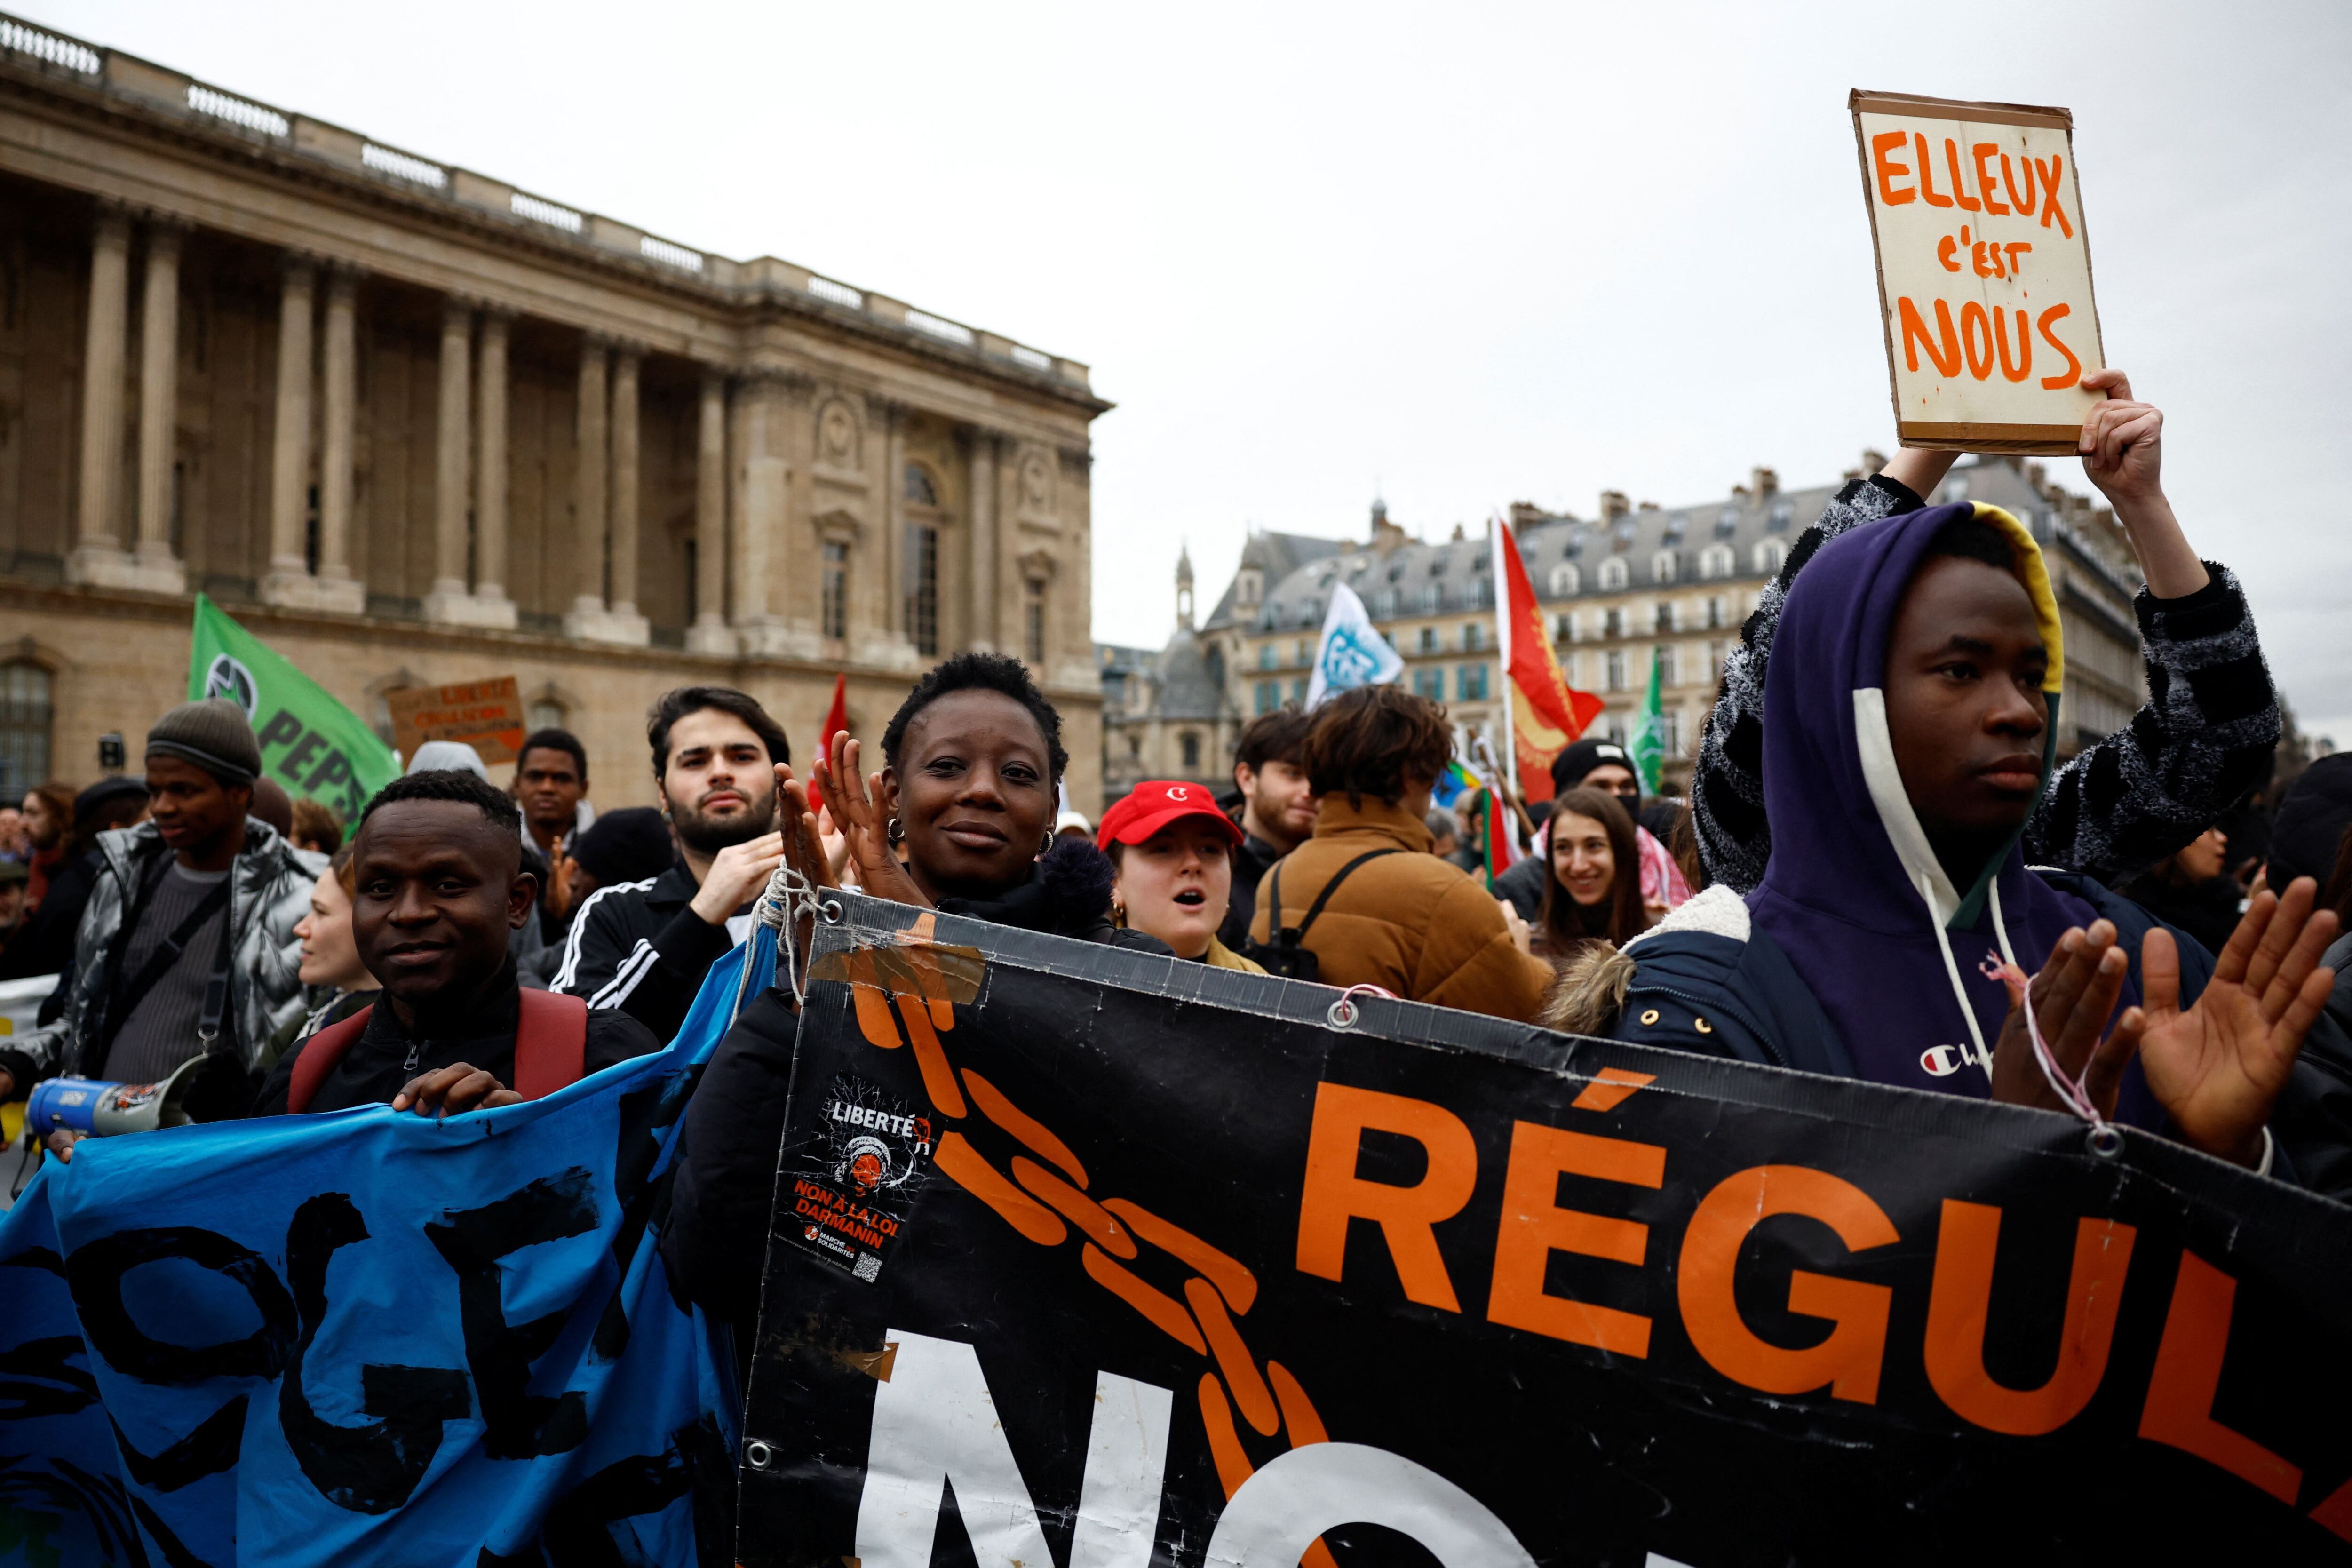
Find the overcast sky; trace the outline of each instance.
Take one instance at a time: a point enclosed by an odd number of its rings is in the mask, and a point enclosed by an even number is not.
[[[8,0],[30,17],[700,247],[743,258],[771,253],[1086,363],[1116,409],[1096,424],[1095,631],[1108,641],[1155,644],[1172,627],[1172,562],[1189,541],[1206,604],[1228,581],[1248,525],[1360,537],[1376,487],[1400,522],[1436,537],[1516,498],[1590,515],[1604,487],[1672,506],[1718,497],[1759,463],[1793,486],[1826,481],[1893,435],[1868,232],[1845,93],[1855,87],[2071,107],[2107,353],[2167,414],[2167,485],[2194,542],[2245,578],[2274,673],[2305,726],[2352,746],[2352,509],[2346,497],[2352,307],[2352,8],[2340,4],[1502,7],[723,5],[288,4],[267,0]]]

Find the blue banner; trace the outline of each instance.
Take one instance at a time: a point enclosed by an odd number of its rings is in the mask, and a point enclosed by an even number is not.
[[[672,1048],[612,1068],[545,1100],[436,1121],[383,1108],[183,1128],[82,1142],[70,1166],[48,1165],[0,1226],[0,1564],[314,1564],[726,1563],[738,1406],[730,1353],[705,1321],[674,1300],[656,1246],[683,1107],[730,1015],[745,948],[717,964]],[[761,942],[755,984],[772,968],[772,944]]]

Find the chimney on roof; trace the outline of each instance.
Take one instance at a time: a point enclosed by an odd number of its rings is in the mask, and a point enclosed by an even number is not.
[[[1776,494],[1778,489],[1777,471],[1771,468],[1759,466],[1751,469],[1750,487],[1757,499],[1760,501]]]
[[[1861,471],[1864,476],[1875,475],[1884,469],[1888,460],[1885,456],[1874,448],[1865,447],[1861,454]]]
[[[1370,544],[1371,550],[1384,556],[1407,541],[1405,531],[1390,520],[1384,500],[1377,499],[1372,504],[1370,516],[1371,527]]]
[[[1623,491],[1610,489],[1601,492],[1600,498],[1600,521],[1604,526],[1628,514],[1631,510],[1629,499]]]
[[[1458,521],[1454,525],[1451,536],[1452,541],[1456,542],[1464,541],[1466,537],[1465,525]]]
[[[1643,512],[1654,511],[1660,510],[1660,504],[1654,500],[1645,499],[1639,502],[1636,510]]]
[[[1515,536],[1525,529],[1551,521],[1551,517],[1535,503],[1528,501],[1512,501],[1509,506],[1507,515],[1509,526]]]

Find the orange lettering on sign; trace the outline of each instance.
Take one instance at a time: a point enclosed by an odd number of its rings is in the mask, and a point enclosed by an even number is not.
[[[2078,1226],[2055,1366],[2049,1380],[2037,1389],[2019,1390],[1996,1383],[1984,1367],[1983,1357],[2001,1210],[1994,1206],[1946,1199],[1942,1209],[1925,1342],[1926,1371],[1939,1397],[1960,1417],[1985,1429],[2014,1436],[2039,1436],[2055,1430],[2082,1411],[2096,1391],[2107,1363],[2137,1229],[2113,1222],[2083,1217]]]
[[[1971,212],[1983,211],[1981,204],[1968,195],[1958,162],[1956,142],[1948,137],[1945,142],[1948,171],[1951,178],[1955,199],[1961,209]]]
[[[1907,175],[1910,172],[1907,166],[1893,160],[1890,153],[1900,149],[1907,134],[1896,130],[1874,136],[1871,141],[1874,168],[1876,174],[1878,193],[1883,203],[1888,205],[1906,205],[1916,199],[1916,190],[1907,187],[1898,191],[1891,184],[1893,177]]]
[[[2011,353],[2004,311],[1996,307],[1991,313],[2001,371],[2005,379],[2012,383],[2023,382],[2031,374],[2032,350],[2027,312],[2021,309],[2015,310],[2018,347],[2018,363],[2012,367]]]
[[[1829,1173],[1801,1166],[1769,1165],[1752,1168],[1725,1179],[1702,1200],[1688,1225],[1680,1258],[1677,1289],[1684,1326],[1695,1348],[1717,1372],[1745,1385],[1772,1394],[1796,1394],[1828,1385],[1833,1397],[1858,1403],[1876,1402],[1892,1292],[1889,1288],[1792,1269],[1789,1295],[1790,1311],[1831,1320],[1836,1326],[1822,1343],[1801,1351],[1777,1346],[1758,1337],[1739,1316],[1734,1291],[1737,1264],[1746,1237],[1762,1220],[1782,1214],[1801,1214],[1827,1225],[1850,1250],[1862,1251],[1900,1239],[1884,1211],[1857,1187]]]
[[[1645,1224],[1559,1207],[1558,1202],[1559,1177],[1565,1173],[1656,1189],[1662,1186],[1665,1152],[1662,1146],[1585,1134],[1518,1121],[1514,1125],[1487,1311],[1488,1321],[1638,1359],[1647,1355],[1652,1321],[1645,1316],[1550,1295],[1545,1289],[1546,1272],[1553,1251],[1601,1258],[1638,1268],[1645,1261],[1649,1228]]]
[[[2068,367],[2062,375],[2042,377],[2041,384],[2045,388],[2055,390],[2073,386],[2079,381],[2082,368],[2080,361],[2053,330],[2053,324],[2072,313],[2070,306],[2062,303],[2045,310],[2037,320],[2036,326],[2042,337],[2065,359]]]
[[[1970,300],[1963,304],[1960,318],[1961,335],[1969,373],[1974,378],[1980,381],[1988,379],[1992,370],[1995,353],[1991,326],[1985,307],[1978,301]]]
[[[2178,1447],[2228,1470],[2293,1508],[2301,1487],[2302,1471],[2284,1458],[2212,1418],[2211,1410],[2221,1379],[2233,1306],[2236,1279],[2184,1248],[2138,1430],[2140,1436]]]
[[[2073,238],[2072,227],[2058,200],[2063,155],[2053,156],[2045,163],[2040,160],[2030,160],[2040,171],[2044,188],[2043,203],[2040,218],[2041,226],[2048,227],[2054,216],[2063,237]]]
[[[2000,153],[1999,143],[1978,143],[1972,145],[1971,152],[1978,186],[1985,210],[1989,215],[2008,216],[2011,208],[2001,203],[1995,190],[1991,175],[1987,164],[1989,156]]]
[[[1928,148],[1923,134],[1913,133],[1916,163],[1916,174],[1921,195],[1928,205],[1938,207],[1951,207],[1954,204],[1951,197],[1938,195],[1933,187]]]
[[[1326,1081],[1318,1086],[1300,1204],[1297,1267],[1300,1272],[1336,1281],[1342,1279],[1349,1221],[1363,1217],[1378,1224],[1408,1300],[1456,1313],[1461,1310],[1435,1239],[1433,1226],[1461,1212],[1475,1187],[1477,1160],[1475,1141],[1461,1119],[1433,1103]],[[1362,1136],[1370,1129],[1412,1138],[1426,1151],[1427,1169],[1420,1181],[1409,1187],[1360,1180],[1356,1173]]]
[[[1961,366],[1961,350],[1948,303],[1938,298],[1934,303],[1941,340],[1940,352],[1936,338],[1931,338],[1913,301],[1906,296],[1898,299],[1898,313],[1907,369],[1916,373],[1919,367],[1917,348],[1924,346],[1940,375],[1949,378],[1958,375]]]
[[[2002,178],[2011,205],[2018,216],[2029,216],[2034,212],[2035,173],[2033,162],[2030,157],[2024,157],[2025,177],[2023,195],[2020,195],[2010,158],[2005,153],[2001,157]]]

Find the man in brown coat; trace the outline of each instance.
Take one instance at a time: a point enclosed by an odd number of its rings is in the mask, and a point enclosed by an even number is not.
[[[1407,999],[1524,1021],[1535,1018],[1553,971],[1548,963],[1528,955],[1527,930],[1474,879],[1429,852],[1433,839],[1424,822],[1433,784],[1450,761],[1452,742],[1442,706],[1391,686],[1367,686],[1331,698],[1313,711],[1300,760],[1319,805],[1312,837],[1282,859],[1261,883],[1250,933],[1256,942],[1272,941],[1275,890],[1279,888],[1279,925],[1297,929],[1327,885],[1354,863],[1300,940],[1319,964],[1319,980],[1329,985],[1375,984]]]

